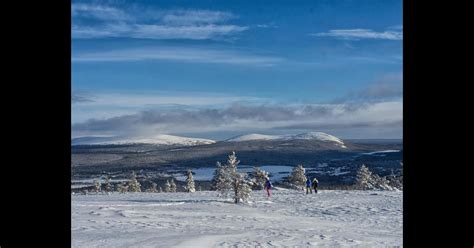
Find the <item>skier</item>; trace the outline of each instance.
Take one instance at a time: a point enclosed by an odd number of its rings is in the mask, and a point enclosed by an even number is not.
[[[312,184],[315,194],[319,191],[317,191],[318,184],[318,180],[315,178],[313,178]]]
[[[306,194],[311,193],[312,195],[312,190],[311,186],[312,186],[310,178],[308,176],[306,183]]]
[[[268,177],[267,176],[264,189],[266,190],[268,197],[272,196],[271,195],[271,191],[272,185]]]

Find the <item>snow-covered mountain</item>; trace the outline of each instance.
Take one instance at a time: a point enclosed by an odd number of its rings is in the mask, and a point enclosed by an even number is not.
[[[216,142],[214,140],[198,138],[191,138],[171,135],[161,134],[160,135],[141,137],[114,137],[94,136],[80,137],[72,139],[72,145],[105,145],[140,144],[144,144],[167,145],[184,145],[188,146],[206,144],[212,144]]]
[[[320,132],[309,132],[293,135],[272,135],[254,134],[256,133],[237,136],[232,138],[225,141],[232,142],[250,141],[267,140],[315,140],[329,142],[334,142],[343,148],[346,148],[344,142],[340,139],[332,135],[326,133]]]
[[[329,141],[338,143],[343,145],[344,143],[342,140],[332,135],[326,134],[328,133],[318,132],[306,132],[308,133],[303,133],[295,135],[291,135],[287,136],[286,135],[287,139],[297,139],[312,140]]]
[[[104,136],[90,136],[73,138],[71,142],[72,145],[113,145],[136,144],[174,145],[183,145],[188,146],[217,143],[216,141],[208,139],[184,137],[164,134],[160,134],[154,136],[132,137]],[[332,142],[342,148],[347,148],[342,140],[334,136],[321,132],[309,132],[293,135],[271,135],[257,134],[255,133],[242,135],[231,138],[224,141],[231,142],[258,141],[268,141],[272,140],[276,141],[281,140],[281,141],[302,140],[311,140],[327,142]]]
[[[275,135],[269,135],[257,134],[254,133],[250,134],[242,135],[231,138],[225,141],[236,142],[244,141],[259,140],[272,140],[279,139],[282,137]]]

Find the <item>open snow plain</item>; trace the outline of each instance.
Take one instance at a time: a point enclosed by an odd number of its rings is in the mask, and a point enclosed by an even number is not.
[[[306,195],[301,191],[280,189],[275,191],[269,200],[263,191],[254,191],[251,204],[234,204],[231,199],[218,198],[216,192],[208,191],[189,193],[137,193],[102,195],[72,195],[72,247],[402,247],[402,191],[343,191],[333,190],[321,191],[317,194]]]

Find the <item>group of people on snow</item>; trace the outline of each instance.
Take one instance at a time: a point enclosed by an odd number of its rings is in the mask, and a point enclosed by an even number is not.
[[[316,178],[313,178],[312,182],[309,177],[308,177],[306,181],[306,194],[312,194],[312,189],[314,189],[314,192],[317,193],[318,181]]]
[[[315,178],[311,181],[309,177],[308,176],[306,183],[306,194],[312,194],[313,189],[316,195],[317,191],[318,184],[318,180]],[[264,190],[266,190],[268,198],[269,197],[271,197],[271,190],[273,187],[269,178],[267,176],[266,181],[264,186]]]

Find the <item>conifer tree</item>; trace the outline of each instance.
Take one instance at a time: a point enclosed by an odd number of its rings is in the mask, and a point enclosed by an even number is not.
[[[187,192],[193,192],[197,191],[195,189],[195,185],[192,172],[190,169],[187,171],[187,175],[186,184],[185,188]]]
[[[153,182],[152,182],[150,186],[147,190],[147,192],[154,193],[158,192],[157,188],[157,184]]]
[[[396,180],[395,182],[391,181],[391,176],[387,177],[383,177],[373,173],[369,170],[367,166],[363,165],[359,168],[359,169],[357,173],[355,185],[356,189],[365,190],[393,190],[397,189],[397,185],[393,185],[396,184]]]
[[[109,175],[108,177],[107,175],[105,181],[104,186],[104,190],[107,194],[108,193],[112,191],[112,187],[110,179]]]
[[[267,172],[263,170],[258,167],[254,167],[253,173],[252,174],[254,181],[253,185],[253,189],[260,190],[262,190],[269,175],[268,172]]]
[[[132,170],[131,178],[128,184],[129,190],[131,192],[141,192],[141,186],[139,182],[137,181],[136,177],[136,173],[133,171]]]
[[[177,187],[175,183],[173,177],[170,182],[170,192],[175,192],[177,191]]]
[[[100,191],[101,187],[101,183],[97,180],[96,179],[93,181],[94,187],[94,192],[98,193]]]
[[[305,168],[301,165],[296,165],[298,166],[294,167],[292,172],[289,178],[290,183],[297,187],[301,187],[305,185],[307,178],[305,175]]]
[[[171,185],[169,181],[170,180],[166,180],[165,187],[164,191],[167,192],[171,192]]]
[[[237,171],[237,167],[240,162],[237,158],[234,150],[228,157],[227,163],[225,167],[226,174],[226,181],[230,181],[231,187],[234,193],[234,203],[244,202],[248,202],[249,198],[250,198],[251,188],[249,181],[246,178],[248,173],[240,173]]]
[[[356,178],[356,182],[355,184],[357,189],[366,190],[375,189],[374,184],[374,180],[372,174],[372,173],[368,168],[368,167],[363,164],[359,169],[357,172]]]
[[[233,186],[235,194],[234,198],[234,202],[236,203],[243,202],[248,202],[251,196],[252,189],[251,188],[250,182],[245,178],[247,174],[248,173],[242,173],[236,172],[233,176]]]
[[[402,177],[402,175],[396,175],[392,170],[390,175],[387,177],[388,183],[393,189],[402,190],[403,186]]]
[[[228,157],[227,164],[221,166],[220,162],[217,162],[217,167],[215,172],[213,182],[213,187],[221,193],[221,196],[228,196],[229,191],[232,191],[234,196],[234,203],[244,202],[248,202],[250,197],[251,189],[251,183],[247,179],[247,173],[240,173],[237,171],[237,167],[240,162],[237,158],[234,151]]]
[[[394,190],[394,189],[391,185],[390,187],[390,182],[386,177],[382,177],[376,174],[372,174],[372,181],[373,179],[375,189],[386,190]]]
[[[212,188],[217,191],[222,195],[220,196],[227,196],[229,191],[231,188],[231,179],[226,166],[223,165],[219,162],[217,162],[217,167],[214,173],[214,176],[212,182]]]
[[[121,182],[117,184],[117,191],[121,193],[125,193],[128,192],[128,186],[126,185],[122,182]]]

